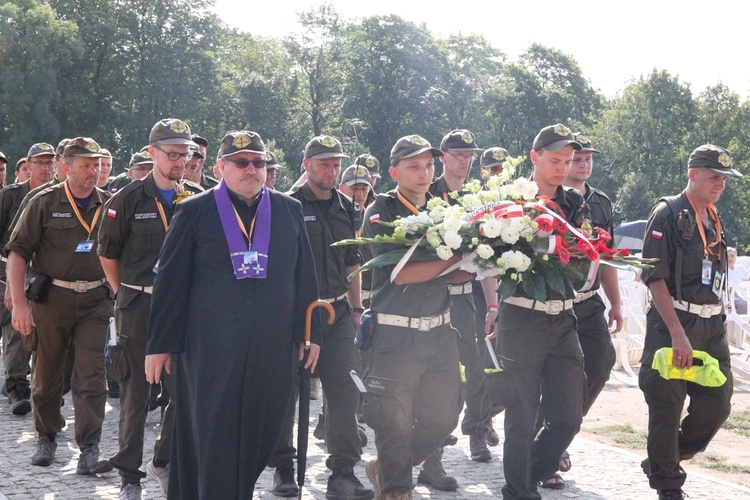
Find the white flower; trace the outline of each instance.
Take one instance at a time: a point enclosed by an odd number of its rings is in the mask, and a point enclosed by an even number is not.
[[[456,232],[460,229],[462,225],[462,221],[460,212],[456,211],[449,211],[446,215],[443,223],[443,227],[446,231],[450,232],[451,231]]]
[[[436,197],[431,199],[427,202],[427,209],[430,211],[437,209],[439,207],[443,207],[443,209],[446,205],[446,203],[440,198]]]
[[[503,226],[500,221],[494,219],[490,219],[481,224],[482,235],[488,238],[495,238],[499,236]]]
[[[481,182],[477,179],[473,179],[465,183],[462,189],[465,192],[474,194],[480,192],[482,186]]]
[[[458,234],[457,232],[453,231],[449,231],[442,237],[446,245],[452,249],[457,249],[461,246],[462,242],[462,238]]]
[[[477,193],[477,194],[484,205],[485,204],[495,202],[500,200],[500,192],[497,190],[484,190]]]
[[[515,195],[519,196],[526,200],[530,201],[535,199],[538,191],[538,185],[534,182],[522,177],[520,177],[513,182],[512,187]]]
[[[427,225],[432,225],[432,220],[429,214],[425,212],[421,212],[415,216],[415,221],[420,224]]]
[[[432,247],[432,248],[436,248],[440,246],[442,243],[442,241],[438,232],[436,231],[431,231],[426,234],[426,238],[428,242]]]
[[[483,203],[479,195],[473,194],[467,194],[462,197],[461,203],[466,209],[470,211],[475,210],[483,206]]]
[[[502,254],[499,260],[502,260],[506,269],[514,268],[517,272],[525,272],[531,266],[531,259],[520,251],[510,250]]]
[[[435,223],[439,223],[443,221],[445,216],[446,211],[446,207],[443,205],[441,205],[429,211],[429,216],[431,220]]]
[[[502,230],[500,236],[503,242],[507,243],[512,245],[516,243],[520,237],[520,232],[513,227],[509,226]]]
[[[494,254],[494,250],[493,249],[490,245],[484,244],[480,244],[477,248],[477,253],[481,259],[487,259],[491,258]]]
[[[436,249],[438,257],[442,260],[446,260],[450,259],[453,255],[453,253],[451,249],[446,246],[440,246]]]

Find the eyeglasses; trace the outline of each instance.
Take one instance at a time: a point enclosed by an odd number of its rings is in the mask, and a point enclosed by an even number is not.
[[[54,166],[54,161],[48,161],[44,162],[38,161],[30,161],[29,163],[36,165],[39,165],[48,168],[50,168]]]
[[[263,169],[267,167],[267,161],[258,159],[254,160],[240,159],[232,160],[234,159],[224,158],[225,161],[230,162],[236,165],[240,169],[245,169],[251,164],[257,169]]]
[[[183,153],[169,152],[165,151],[154,144],[154,147],[163,153],[166,154],[169,161],[176,161],[178,160],[187,161],[191,159],[193,155],[193,151],[188,151],[187,153]]]
[[[457,154],[449,152],[446,153],[463,162],[469,161],[467,162],[472,162],[477,159],[477,155],[473,154]]]

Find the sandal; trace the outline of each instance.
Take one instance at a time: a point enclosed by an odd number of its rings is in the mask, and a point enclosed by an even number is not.
[[[568,451],[564,451],[561,455],[559,459],[559,472],[568,472],[572,467],[572,463]]]
[[[559,490],[564,488],[565,484],[564,480],[559,473],[556,473],[552,476],[551,476],[545,480],[540,482],[540,485],[542,488]]]

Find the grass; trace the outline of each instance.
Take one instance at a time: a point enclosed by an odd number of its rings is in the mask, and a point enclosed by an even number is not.
[[[713,453],[701,453],[692,459],[691,462],[703,467],[728,473],[741,474],[750,474],[750,467],[728,462],[726,457]]]
[[[733,412],[726,421],[723,425],[723,428],[730,430],[742,436],[750,437],[750,410],[741,410],[743,411]]]
[[[632,449],[637,449],[641,450],[645,449],[647,436],[646,432],[635,430],[631,424],[621,424],[619,425],[612,425],[593,428],[590,432],[600,436],[606,437],[616,443]]]

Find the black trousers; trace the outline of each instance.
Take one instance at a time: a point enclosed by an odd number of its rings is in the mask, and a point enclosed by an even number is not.
[[[728,345],[721,317],[701,318],[697,315],[681,311],[677,313],[694,350],[706,351],[719,361],[722,372],[728,379],[721,387],[705,387],[692,382],[664,379],[651,366],[654,345],[671,346],[667,329],[656,309],[652,307],[647,316],[647,337],[639,377],[639,384],[649,408],[649,422],[647,446],[650,470],[649,479],[650,486],[656,490],[682,488],[687,475],[680,465],[681,461],[692,457],[705,449],[730,414],[733,389],[733,378],[730,365]],[[686,398],[690,398],[686,416],[680,420]]]
[[[505,407],[504,473],[507,484],[502,488],[503,498],[518,499],[541,499],[536,489],[537,482],[551,476],[558,468],[559,456],[569,445],[580,428],[582,416],[584,377],[583,358],[576,330],[576,319],[571,309],[555,315],[503,303],[500,307],[496,352],[503,365],[503,372],[491,378],[493,384],[501,384],[502,388],[492,387],[493,393],[500,395],[500,401]],[[540,410],[545,417],[541,432],[537,426],[537,417]]]

